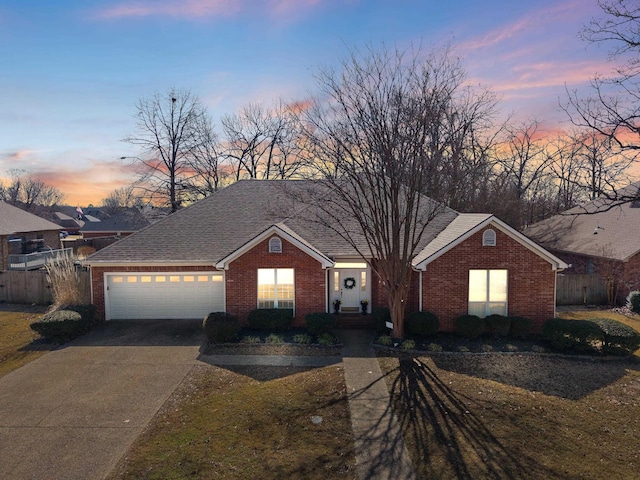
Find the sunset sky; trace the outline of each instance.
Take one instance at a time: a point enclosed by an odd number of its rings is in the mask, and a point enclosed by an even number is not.
[[[518,118],[538,118],[549,132],[569,125],[557,105],[565,98],[565,86],[586,92],[589,80],[597,73],[610,73],[606,48],[586,44],[578,38],[578,32],[591,17],[601,15],[595,0],[474,1],[470,0],[242,0],[2,0],[0,10],[0,178],[11,168],[25,169],[66,193],[65,202],[74,205],[97,204],[113,190],[133,180],[130,166],[118,158],[140,153],[121,139],[135,132],[134,109],[138,99],[172,88],[190,89],[208,108],[214,120],[251,102],[271,103],[278,98],[302,100],[314,89],[314,71],[337,64],[349,48],[384,44],[401,48],[422,43],[423,48],[452,43],[467,69],[470,82],[490,87],[502,97],[501,108],[504,115],[513,111]]]

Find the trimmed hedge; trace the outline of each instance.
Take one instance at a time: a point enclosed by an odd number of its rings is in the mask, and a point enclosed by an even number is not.
[[[524,338],[528,336],[531,332],[533,322],[529,319],[524,317],[514,316],[509,317],[510,322],[510,326],[509,335],[514,338]]]
[[[98,323],[95,314],[96,310],[94,305],[80,305],[76,306],[68,306],[63,309],[52,311],[30,324],[30,328],[49,340],[56,343],[65,343],[85,333]]]
[[[631,291],[627,298],[627,302],[628,306],[632,311],[633,312],[637,314],[640,314],[640,291]]]
[[[314,335],[318,336],[330,330],[335,327],[336,323],[336,319],[335,315],[329,313],[321,312],[311,313],[305,316],[305,325],[308,331]]]
[[[292,325],[293,319],[293,309],[255,309],[250,311],[247,318],[247,322],[250,327],[258,330],[277,331],[285,331]]]
[[[391,322],[391,318],[390,309],[386,307],[372,307],[371,314],[373,318],[375,327],[379,331],[383,331],[387,329],[386,322]]]
[[[226,343],[236,341],[239,335],[241,328],[241,324],[236,316],[223,312],[212,312],[205,317],[203,321],[203,328],[207,338],[210,343]]]
[[[423,311],[425,312],[414,312],[410,313],[406,320],[405,326],[408,333],[423,337],[427,337],[436,334],[439,330],[439,319],[434,313]]]
[[[589,320],[572,320],[557,318],[553,318],[546,321],[543,328],[543,337],[555,348],[564,351],[570,351],[587,352],[593,350],[596,342],[602,339],[604,333],[597,324]]]
[[[618,321],[610,319],[594,319],[593,321],[602,331],[603,352],[607,353],[624,355],[631,354],[640,348],[640,333],[631,327]]]
[[[496,314],[492,314],[485,319],[487,325],[491,333],[496,337],[503,337],[508,335],[510,331],[511,327],[511,319],[508,317]]]
[[[474,315],[463,315],[455,319],[456,331],[465,338],[471,339],[479,337],[484,332],[486,324],[485,319]]]

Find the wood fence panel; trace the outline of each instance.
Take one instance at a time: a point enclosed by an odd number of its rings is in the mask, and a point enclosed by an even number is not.
[[[47,277],[46,271],[42,270],[35,270],[31,271],[0,271],[0,301],[9,303],[46,305],[53,302],[52,293]],[[90,274],[87,270],[79,272],[81,280],[82,303],[90,303],[91,299],[90,288]]]
[[[596,274],[578,274],[564,275],[560,274],[557,276],[556,291],[556,301],[557,305],[602,305],[607,304],[607,296],[605,279]]]

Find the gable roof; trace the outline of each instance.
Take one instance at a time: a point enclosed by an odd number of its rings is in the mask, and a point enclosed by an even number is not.
[[[56,230],[60,230],[61,226],[18,208],[4,202],[0,201],[0,235],[9,235],[19,233],[43,231]]]
[[[202,264],[225,268],[229,263],[272,234],[277,234],[318,260],[326,268],[332,266],[334,258],[354,258],[360,256],[356,250],[338,234],[315,220],[311,207],[298,201],[292,191],[303,192],[314,187],[314,183],[302,180],[241,180],[188,207],[173,214],[97,252],[87,259],[86,263],[99,265]],[[412,264],[423,266],[491,221],[526,246],[547,259],[557,268],[562,268],[563,263],[519,233],[487,214],[461,214],[443,206],[429,222],[418,247],[419,254]],[[368,251],[363,237],[359,246],[360,251]]]
[[[136,208],[130,208],[123,211],[99,219],[91,220],[95,217],[85,216],[89,221],[84,222],[84,225],[80,228],[80,232],[135,232],[151,224]]]
[[[469,213],[471,214],[460,214],[431,242],[414,258],[414,268],[424,270],[428,264],[435,260],[476,233],[489,226],[496,228],[505,233],[525,247],[543,258],[551,264],[554,270],[568,268],[567,264],[548,251],[491,214]]]
[[[610,200],[599,198],[532,225],[524,230],[525,234],[548,249],[562,252],[627,261],[632,257],[640,252],[640,205],[632,203],[613,206]],[[629,196],[637,195],[640,183],[633,183],[618,193]]]

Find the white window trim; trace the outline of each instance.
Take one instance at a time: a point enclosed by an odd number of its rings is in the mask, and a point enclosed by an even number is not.
[[[469,272],[472,270],[478,271],[482,271],[486,272],[486,296],[484,301],[485,309],[484,319],[491,314],[491,300],[489,297],[489,293],[491,288],[490,279],[490,271],[506,271],[506,289],[505,296],[506,298],[504,302],[492,302],[495,303],[505,303],[505,311],[504,316],[508,316],[509,310],[509,304],[508,300],[509,296],[509,271],[506,269],[470,269]],[[469,308],[471,303],[477,304],[482,302],[472,302],[467,298],[467,310],[470,315],[471,313]],[[468,287],[469,291],[471,287],[469,282]]]
[[[295,275],[295,269],[291,268],[266,268],[263,270],[274,270],[275,274],[274,282],[274,299],[273,297],[274,304],[273,308],[277,309],[280,308],[276,305],[278,304],[277,291],[278,282],[277,280],[278,270],[293,270],[293,305],[291,308],[295,316],[295,298],[296,294]],[[259,287],[259,283],[257,283],[256,307],[260,309]],[[261,268],[257,270],[262,270]]]

